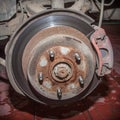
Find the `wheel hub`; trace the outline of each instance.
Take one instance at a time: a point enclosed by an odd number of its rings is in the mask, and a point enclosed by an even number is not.
[[[79,39],[74,36],[64,34],[54,33],[56,35],[49,36],[51,35],[47,35],[45,39],[41,40],[40,44],[39,42],[34,46],[32,52],[31,50],[30,58],[28,61],[27,71],[28,81],[29,79],[31,85],[35,91],[39,94],[41,94],[46,97],[56,100],[61,99],[62,100],[69,99],[83,92],[89,85],[91,81],[90,77],[92,77],[89,73],[90,71],[95,72],[91,68],[89,64],[89,63],[93,65],[96,63],[93,63],[94,59],[92,51],[83,41]],[[57,27],[47,29],[43,32],[46,32],[53,31],[53,29],[58,29],[59,27],[59,30],[63,29],[69,31],[69,29],[73,30],[74,29],[59,26],[56,28]],[[28,49],[26,46],[26,50],[24,51],[25,57]],[[30,46],[33,45],[32,40],[31,39],[31,43],[27,44]],[[59,97],[58,92],[59,90],[61,94],[62,92],[60,99]],[[85,50],[87,50],[88,49],[87,57],[86,54]],[[40,38],[37,35],[36,38]],[[35,41],[34,37],[33,41]]]
[[[69,10],[50,10],[52,11],[47,11],[36,16],[27,21],[13,36],[11,40],[6,49],[7,63],[7,69],[9,78],[12,85],[16,90],[18,92],[24,95],[26,95],[33,100],[39,102],[43,104],[52,105],[62,105],[77,101],[84,98],[86,96],[91,93],[100,82],[99,78],[95,75],[97,57],[96,53],[93,48],[89,39],[91,34],[94,30],[92,26],[90,25],[93,21],[88,17],[82,14],[77,13]]]
[[[71,71],[72,73],[71,67],[66,63],[59,63],[56,65],[55,66],[53,70],[53,76],[52,76],[54,79],[54,75],[56,79],[57,77],[56,81],[58,79],[62,81],[64,81],[65,78],[68,78],[65,80],[69,80],[70,74],[72,74]]]

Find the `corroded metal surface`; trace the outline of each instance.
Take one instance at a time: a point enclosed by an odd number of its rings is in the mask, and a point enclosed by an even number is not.
[[[82,99],[90,93],[100,82],[94,73],[95,68],[96,64],[96,56],[94,51],[88,38],[89,38],[91,34],[94,30],[90,24],[92,21],[90,18],[82,14],[80,14],[70,10],[50,10],[37,15],[32,18],[25,23],[13,36],[8,44],[6,48],[7,60],[6,59],[8,75],[11,83],[17,92],[27,96],[35,101],[39,102],[43,104],[60,105],[67,103],[75,102]],[[62,64],[63,68],[59,72],[55,70]],[[63,82],[59,82],[62,78]],[[69,69],[66,74],[66,69]]]
[[[120,52],[120,48],[119,43],[120,45],[119,36],[120,38],[119,30],[119,26],[114,25],[110,26],[109,27],[108,25],[104,27],[107,29],[107,32],[110,37],[112,41],[113,47],[115,54],[114,53],[115,60],[114,69],[111,74],[105,77],[104,78],[102,82],[94,92],[85,99],[80,102],[75,103],[68,106],[66,105],[62,107],[57,108],[46,106],[44,106],[40,104],[33,103],[33,101],[30,101],[21,96],[13,90],[9,90],[9,93],[8,90],[9,86],[4,82],[4,84],[0,82],[0,105],[2,105],[1,109],[0,110],[0,120],[24,120],[22,119],[29,120],[54,120],[52,119],[61,120],[91,120],[119,120],[120,118],[120,68],[120,58],[119,54]],[[10,101],[11,99],[11,102],[7,102],[9,98]],[[117,32],[116,28],[118,28]],[[5,87],[4,88],[4,89],[1,88]],[[10,93],[9,95],[7,94]]]
[[[98,66],[98,70],[96,71],[99,77],[100,76],[105,76],[103,75],[108,74],[110,73],[112,68],[113,68],[113,53],[111,44],[109,39],[104,30],[105,29],[99,28],[95,26],[94,28],[96,29],[95,34],[94,32],[91,36],[91,41],[93,45],[96,50],[98,57],[98,62],[99,60]]]
[[[44,12],[37,15],[30,19],[22,26],[20,28],[13,36],[8,44],[6,48],[6,59],[8,75],[10,79],[10,82],[14,87],[16,91],[22,94],[26,94],[31,98],[35,98],[33,99],[39,101],[39,99],[34,95],[32,90],[31,89],[27,80],[27,67],[29,62],[26,60],[29,60],[31,57],[30,52],[31,50],[37,42],[37,39],[35,42],[31,42],[33,43],[33,47],[30,46],[28,50],[27,49],[28,52],[25,57],[22,56],[24,56],[24,52],[28,44],[32,39],[32,38],[41,32],[43,32],[43,33],[38,39],[37,37],[38,41],[43,39],[40,38],[43,37],[44,39],[46,32],[45,34],[44,31],[46,28],[51,28],[55,26],[72,26],[70,27],[76,29],[75,31],[80,31],[84,34],[81,37],[83,41],[85,34],[88,38],[90,34],[90,33],[95,30],[91,27],[90,23],[93,22],[90,18],[82,14],[80,14],[70,10],[51,10]],[[55,32],[51,31],[50,33],[48,32],[47,34],[51,35],[51,34]],[[62,33],[64,34],[66,31],[63,29]],[[79,36],[78,33],[74,33]],[[59,30],[59,29],[55,31],[58,32]],[[26,59],[23,60],[23,58],[26,58]],[[13,75],[13,74],[15,74],[14,78]],[[91,68],[93,67],[95,66],[91,66]],[[77,22],[78,20],[79,22],[79,23]],[[59,43],[60,42],[56,43],[59,44]],[[85,21],[82,20],[84,19]],[[20,86],[18,85],[21,84]],[[20,45],[19,43],[20,41]]]
[[[89,49],[90,44],[89,41],[83,34],[70,27],[63,26],[59,26],[57,27],[53,27],[45,30],[40,34],[41,32],[32,38],[28,44],[24,52],[23,61],[28,62],[24,60],[27,52],[28,50],[30,56],[28,60],[29,65],[25,67],[27,67],[28,74],[28,78],[32,86],[38,93],[43,95],[44,96],[55,100],[59,99],[57,95],[57,89],[60,88],[62,93],[62,97],[61,98],[62,100],[71,98],[81,93],[87,88],[91,81],[94,70],[95,60],[94,53],[91,48],[91,46]],[[39,79],[38,77],[41,72],[43,76],[43,81],[39,83]],[[80,57],[80,62],[79,64],[77,60],[76,62],[76,52]],[[81,85],[80,80],[79,81],[80,75],[83,80],[84,84],[85,85]],[[44,35],[42,34],[46,35],[44,36],[45,38],[44,39],[40,39],[40,37]],[[72,34],[74,33],[75,30],[77,34]],[[24,67],[27,64],[23,64]],[[84,52],[87,50],[89,52]],[[51,33],[52,31],[52,35],[50,35]],[[59,67],[63,67],[62,69]],[[28,49],[31,48],[31,50]],[[89,66],[92,65],[91,67]]]
[[[91,33],[96,39],[96,30],[93,34],[94,28],[90,25],[91,19],[82,14],[77,13],[73,11],[65,10],[50,10],[37,15],[32,18],[25,23],[21,27],[13,36],[8,44],[6,48],[6,56],[7,70],[10,82],[17,92],[29,97],[30,98],[35,101],[46,105],[59,106],[63,106],[64,104],[68,104],[76,102],[82,99],[91,93],[101,81],[100,74],[96,75],[95,73],[96,69],[96,62],[101,65],[101,61],[97,61],[97,57],[102,58],[102,57],[106,58],[103,52],[105,48],[110,52],[111,48],[102,47],[103,53],[100,57],[95,53],[90,40]],[[102,66],[98,67],[97,65],[98,69],[103,69]],[[99,32],[97,32],[97,37],[99,37]],[[107,66],[107,62],[105,62],[104,66]],[[108,39],[105,41],[109,41]]]

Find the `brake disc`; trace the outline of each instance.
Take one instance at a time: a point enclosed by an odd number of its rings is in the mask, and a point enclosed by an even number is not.
[[[95,29],[90,24],[94,21],[87,16],[83,14],[68,10],[49,10],[51,11],[46,11],[35,16],[31,18],[19,28],[16,32],[12,37],[6,48],[6,56],[7,72],[11,83],[14,89],[21,94],[27,96],[33,100],[40,103],[50,105],[62,105],[77,101],[82,99],[93,91],[100,82],[101,81],[100,77],[97,77],[96,71],[96,67],[99,61],[97,53],[93,47],[90,38],[91,34],[95,32]]]

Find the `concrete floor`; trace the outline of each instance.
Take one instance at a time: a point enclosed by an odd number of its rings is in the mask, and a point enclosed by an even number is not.
[[[69,105],[70,106],[65,106],[61,108],[57,108],[47,107],[34,103],[31,101],[19,95],[5,82],[0,82],[0,120],[54,120],[52,119],[61,120],[59,119],[66,120],[120,120],[120,25],[104,25],[103,28],[105,28],[106,32],[110,39],[111,40],[114,51],[114,57],[115,59],[114,64],[114,68],[111,74],[103,78],[103,82],[96,88],[94,92],[85,99],[78,103]]]

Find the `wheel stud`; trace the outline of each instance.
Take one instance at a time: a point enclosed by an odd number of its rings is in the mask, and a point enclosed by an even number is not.
[[[42,83],[43,81],[43,74],[44,73],[40,72],[38,78],[39,78],[39,82]]]
[[[62,97],[62,92],[60,88],[58,88],[57,91],[57,95],[58,99],[61,99]]]
[[[75,58],[77,63],[80,64],[81,59],[79,54],[77,53],[75,53]]]
[[[50,50],[49,52],[50,60],[53,61],[55,56],[55,55],[54,51]]]
[[[84,82],[82,76],[81,77],[80,75],[79,80],[81,87],[85,86],[84,85]]]

